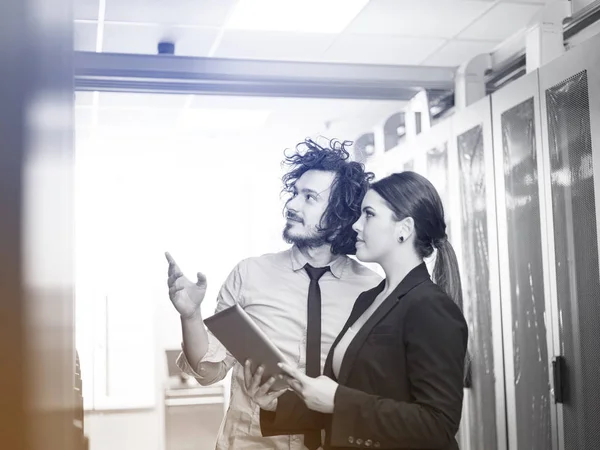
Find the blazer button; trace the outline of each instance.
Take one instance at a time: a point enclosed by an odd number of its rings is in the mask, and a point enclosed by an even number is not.
[[[351,436],[348,437],[348,441],[350,444],[354,443],[354,438]]]
[[[380,447],[380,443],[379,442],[375,442],[374,446],[375,448],[379,448]]]
[[[359,439],[356,440],[356,444],[358,445],[362,445],[363,444],[363,440],[359,438]]]
[[[367,439],[365,442],[365,444],[367,447],[371,447],[371,446],[373,443],[371,439]]]

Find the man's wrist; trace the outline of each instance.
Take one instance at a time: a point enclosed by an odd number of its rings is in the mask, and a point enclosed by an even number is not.
[[[180,314],[181,321],[182,320],[188,322],[198,322],[198,321],[202,322],[201,308],[199,307],[197,310],[191,313],[186,315]]]

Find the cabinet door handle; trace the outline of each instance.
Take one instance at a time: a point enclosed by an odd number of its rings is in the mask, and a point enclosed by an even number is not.
[[[464,368],[463,383],[463,387],[466,388],[472,388],[472,357],[470,353],[471,352],[467,352],[465,360]]]
[[[559,355],[554,358],[552,362],[553,379],[554,389],[553,387],[554,395],[554,403],[564,403],[565,399],[564,397],[565,391],[566,360],[563,355]]]

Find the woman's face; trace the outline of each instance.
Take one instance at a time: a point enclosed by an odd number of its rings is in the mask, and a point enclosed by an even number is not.
[[[393,212],[379,194],[372,189],[369,189],[366,194],[362,202],[361,217],[354,223],[353,228],[357,233],[356,254],[357,258],[364,262],[370,262],[381,263],[390,252],[395,250],[399,244],[397,239],[399,222],[395,220]]]

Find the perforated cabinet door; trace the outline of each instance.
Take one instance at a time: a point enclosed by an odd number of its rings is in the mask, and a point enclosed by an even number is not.
[[[501,314],[499,298],[497,247],[490,98],[485,98],[453,117],[453,153],[451,157],[457,160],[457,183],[460,199],[459,216],[453,223],[453,235],[460,236],[455,245],[461,269],[464,311],[469,328],[469,352],[471,356],[472,386],[465,390],[465,413],[462,419],[468,421],[468,442],[463,442],[471,449],[506,449],[505,397],[503,376]]]
[[[557,321],[559,350],[566,363],[561,393],[563,397],[560,412],[562,426],[560,442],[569,450],[597,450],[600,440],[600,275],[598,257],[598,225],[596,217],[598,206],[598,146],[600,142],[600,58],[596,49],[600,41],[597,37],[591,42],[572,50],[554,63],[540,70],[540,87],[544,112],[544,131],[547,144],[548,183],[551,187],[550,195],[552,211],[555,284],[554,296],[558,315]]]
[[[542,210],[540,178],[540,112],[538,74],[533,72],[492,95],[494,137],[500,279],[502,306],[506,394],[509,448],[517,450],[549,450],[558,444],[551,425],[556,422],[551,396],[550,356],[552,352],[552,336],[551,323],[547,318],[553,305],[546,296],[548,277],[545,228],[541,221]]]

